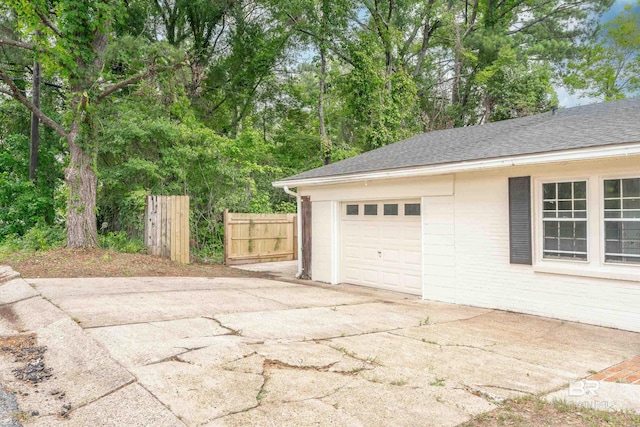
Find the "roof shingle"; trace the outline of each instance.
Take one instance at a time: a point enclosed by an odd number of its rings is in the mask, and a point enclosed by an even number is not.
[[[481,125],[435,131],[423,134],[328,165],[307,171],[284,179],[280,182],[353,174],[376,171],[462,162],[466,161],[551,152],[634,142],[640,142],[640,97],[570,108],[540,114]]]

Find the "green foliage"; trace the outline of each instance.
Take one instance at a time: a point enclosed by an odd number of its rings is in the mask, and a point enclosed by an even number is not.
[[[131,253],[145,253],[147,249],[141,239],[130,238],[125,231],[118,231],[116,232],[108,232],[104,234],[99,234],[99,243],[102,248],[118,252]]]
[[[322,165],[328,151],[333,162],[430,130],[519,117],[542,112],[558,101],[552,88],[562,65],[568,64],[566,80],[574,88],[613,99],[639,90],[637,7],[628,9],[589,38],[599,15],[610,6],[613,0],[520,0],[465,2],[412,1],[364,2],[357,0],[246,1],[56,0],[6,0],[0,22],[4,37],[35,44],[34,51],[3,44],[0,70],[11,77],[20,91],[30,97],[32,63],[37,59],[44,65],[43,111],[67,130],[77,125],[80,132],[73,145],[43,126],[37,185],[28,181],[29,113],[6,98],[0,98],[0,238],[15,245],[47,246],[46,227],[55,229],[66,219],[65,199],[84,206],[80,197],[61,184],[74,144],[81,145],[85,159],[98,174],[97,211],[100,244],[116,249],[136,251],[143,231],[146,195],[154,194],[191,196],[192,250],[201,258],[219,260],[222,247],[222,211],[295,212],[295,200],[270,184],[274,180]],[[142,77],[103,98],[100,93],[137,75]],[[51,19],[51,26],[41,19],[41,14]],[[326,137],[319,131],[324,122]]]
[[[41,250],[43,251],[62,246],[65,240],[65,233],[63,228],[59,226],[48,226],[39,223],[28,229],[24,235],[12,234],[5,236],[3,240],[0,240],[0,251],[4,251],[19,252],[17,251],[32,252]]]
[[[569,62],[564,80],[570,89],[574,91],[582,91],[582,96],[598,97],[607,100],[619,99],[629,95],[637,94],[640,89],[640,0],[634,8],[630,3],[624,7],[623,11],[610,21],[601,26],[590,41],[580,47],[581,54],[579,58]]]

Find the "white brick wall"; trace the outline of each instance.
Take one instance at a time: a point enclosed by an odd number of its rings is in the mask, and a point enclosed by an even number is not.
[[[631,330],[640,331],[640,267],[620,267],[637,274],[637,281],[627,281],[537,272],[535,266],[511,265],[509,261],[508,198],[508,177],[517,175],[472,174],[456,176],[454,213],[455,221],[455,303],[509,310]],[[554,261],[560,269],[566,266],[582,269],[581,274],[588,274],[590,269],[594,271],[618,267],[602,265],[597,254],[591,254],[589,263],[577,263],[569,261]],[[598,245],[599,233],[598,229],[590,231],[589,238],[596,241],[590,247]],[[534,228],[539,217],[534,216]],[[426,298],[430,298],[430,293],[425,293]]]

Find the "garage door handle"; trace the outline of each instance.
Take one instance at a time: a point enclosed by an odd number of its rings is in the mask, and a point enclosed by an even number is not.
[[[379,250],[378,253],[379,257],[381,257],[382,251]]]

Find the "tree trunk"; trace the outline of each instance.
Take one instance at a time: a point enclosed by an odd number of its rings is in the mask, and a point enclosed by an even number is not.
[[[37,183],[36,172],[37,174],[39,147],[39,118],[34,112],[31,116],[30,153],[30,157],[29,178],[32,182]],[[41,78],[40,67],[40,63],[36,61],[34,65],[33,76],[32,102],[35,107],[39,109],[40,107],[40,82]]]
[[[96,211],[97,177],[94,171],[92,158],[78,142],[79,129],[76,128],[69,133],[68,140],[71,158],[69,165],[65,171],[65,181],[70,191],[67,209],[67,248],[90,248],[98,245],[97,234]]]
[[[323,160],[324,165],[330,164],[331,158],[332,145],[327,135],[325,123],[324,110],[324,99],[326,74],[327,38],[327,13],[326,9],[327,5],[326,0],[323,1],[321,23],[322,21],[322,36],[319,44],[320,58],[321,60],[320,65],[319,88],[318,110],[319,130]]]

